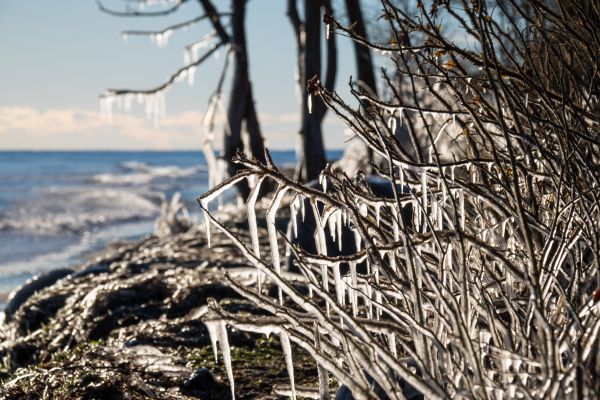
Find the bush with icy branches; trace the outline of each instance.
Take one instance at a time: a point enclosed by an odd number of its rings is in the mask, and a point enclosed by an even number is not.
[[[240,156],[241,172],[200,197],[208,229],[222,229],[257,268],[257,287],[247,287],[229,277],[230,286],[272,315],[266,318],[229,315],[212,302],[207,323],[215,344],[220,342],[230,379],[232,368],[228,354],[226,324],[245,330],[280,335],[291,379],[291,395],[295,397],[291,342],[309,352],[318,364],[321,398],[329,398],[329,374],[350,388],[355,398],[387,397],[398,400],[419,392],[429,398],[598,398],[600,373],[598,289],[600,204],[599,200],[600,148],[597,68],[600,54],[597,24],[600,13],[595,3],[558,1],[488,2],[417,2],[417,7],[409,11],[384,0],[381,22],[391,35],[384,43],[369,42],[326,15],[329,32],[346,35],[389,57],[389,69],[381,71],[389,93],[386,99],[376,99],[357,89],[353,91],[362,110],[355,109],[337,95],[324,89],[316,78],[310,82],[310,93],[321,98],[382,161],[375,169],[393,191],[391,197],[376,197],[360,175],[352,181],[339,171],[325,170],[320,191],[283,176],[268,156],[266,165]],[[254,187],[247,204],[251,243],[234,236],[207,212],[209,203],[220,191],[244,179]],[[317,255],[294,246],[275,229],[275,214],[288,204],[293,214],[315,213]],[[268,179],[277,185],[266,213],[272,260],[260,259],[255,203],[260,184]],[[343,229],[353,231],[358,251],[348,256],[328,256],[327,235],[341,242]],[[282,266],[284,248],[294,256],[300,273],[285,272]],[[265,289],[267,283],[276,285],[279,291],[271,298]],[[442,139],[449,145],[442,155],[438,145]],[[408,221],[401,214],[407,207],[413,211]],[[449,26],[459,31],[449,36]]]

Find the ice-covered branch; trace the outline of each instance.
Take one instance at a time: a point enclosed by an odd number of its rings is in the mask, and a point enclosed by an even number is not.
[[[169,7],[162,10],[154,11],[146,11],[141,9],[140,7],[147,4],[154,4],[159,2],[143,1],[136,2],[138,9],[130,9],[129,7],[124,11],[119,11],[108,8],[104,6],[101,0],[95,0],[98,6],[100,11],[113,16],[126,17],[156,17],[165,16],[173,13],[177,11],[181,6],[190,0],[174,0],[173,2],[174,4]]]
[[[196,60],[180,68],[168,77],[166,81],[159,86],[149,89],[142,90],[128,89],[107,89],[105,93],[100,96],[101,112],[109,121],[111,117],[113,104],[122,107],[127,110],[131,107],[133,100],[137,100],[140,103],[145,103],[147,115],[157,123],[164,114],[165,110],[164,95],[174,83],[183,80],[188,75],[186,74],[195,72],[195,68],[201,64],[222,47],[226,44],[222,42],[217,44]]]
[[[160,47],[162,47],[166,45],[170,36],[175,32],[179,30],[185,30],[194,25],[209,17],[207,14],[196,17],[196,18],[169,26],[161,30],[126,30],[121,33],[124,40],[126,40],[132,36],[147,36]],[[223,13],[219,16],[229,16],[231,13]]]

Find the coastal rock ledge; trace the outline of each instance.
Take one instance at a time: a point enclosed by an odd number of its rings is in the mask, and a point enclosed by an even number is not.
[[[253,271],[237,248],[216,232],[211,238],[211,248],[207,247],[206,237],[202,230],[194,227],[185,233],[170,235],[166,237],[149,236],[136,243],[114,243],[93,258],[88,264],[80,266],[79,270],[94,268],[94,273],[72,274],[37,292],[27,299],[2,326],[0,332],[0,399],[227,399],[231,396],[222,359],[215,361],[208,332],[202,321],[210,298],[216,299],[224,310],[232,313],[259,314],[259,310],[224,284],[224,270],[253,280]],[[278,338],[255,335],[230,329],[229,333],[236,386],[236,399],[273,399],[285,394],[289,379]],[[295,349],[294,366],[298,393],[311,397],[316,391],[317,373],[316,366],[310,357],[299,349]],[[247,235],[242,222],[230,216],[226,225],[241,235]],[[266,230],[260,229],[260,238],[265,241],[264,249],[268,249]]]

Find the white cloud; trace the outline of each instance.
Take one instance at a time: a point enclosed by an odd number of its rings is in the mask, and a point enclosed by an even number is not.
[[[187,111],[165,116],[156,127],[145,116],[133,113],[114,112],[110,125],[102,120],[99,111],[95,110],[69,108],[40,110],[35,108],[14,106],[12,107],[0,107],[0,149],[31,149],[46,150],[65,149],[165,149],[199,149],[201,145],[202,125],[202,113],[197,111]],[[299,126],[299,115],[295,113],[276,115],[262,112],[259,116],[263,133],[270,147],[281,149],[289,149],[294,146],[296,133]],[[326,125],[331,126],[331,121],[326,121]]]

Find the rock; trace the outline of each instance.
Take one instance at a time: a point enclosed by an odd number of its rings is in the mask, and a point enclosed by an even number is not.
[[[342,384],[338,389],[335,396],[335,400],[355,400],[354,396],[353,396],[351,391],[346,385]]]
[[[73,273],[73,270],[66,268],[60,268],[47,272],[38,274],[33,277],[12,291],[9,296],[3,313],[4,315],[4,322],[10,322],[13,316],[17,311],[32,295],[41,290],[52,285],[61,279]]]
[[[198,397],[205,400],[218,400],[230,398],[229,388],[227,386],[216,381],[210,370],[206,368],[199,368],[193,372],[189,379],[184,382],[181,386],[181,392],[187,395]]]
[[[82,277],[90,275],[94,275],[102,273],[106,273],[110,272],[110,268],[108,266],[104,265],[95,264],[87,267],[81,270],[75,272],[71,274],[70,278],[73,279]]]
[[[218,385],[212,374],[207,368],[197,368],[192,374],[188,380],[183,383],[182,387],[187,390],[199,391],[204,392],[210,392]]]

